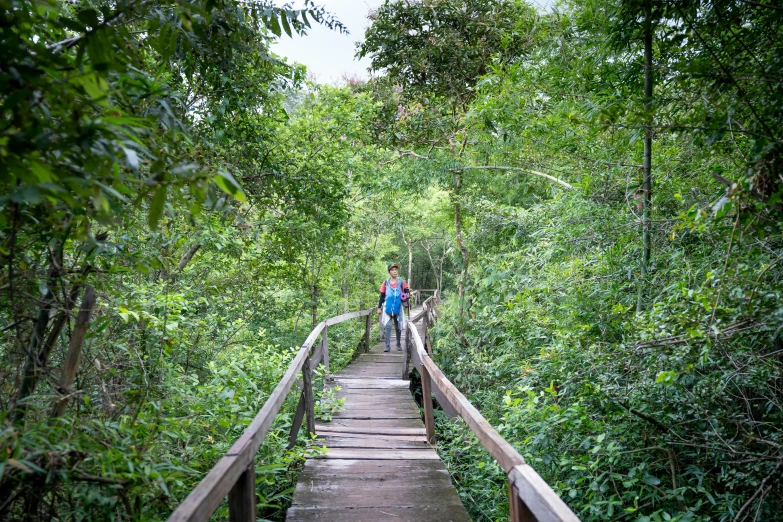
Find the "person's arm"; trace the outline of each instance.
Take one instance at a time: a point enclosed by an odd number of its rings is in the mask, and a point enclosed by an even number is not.
[[[380,316],[382,312],[384,301],[386,296],[385,287],[385,281],[381,286],[380,290],[380,294],[378,306],[378,315]]]

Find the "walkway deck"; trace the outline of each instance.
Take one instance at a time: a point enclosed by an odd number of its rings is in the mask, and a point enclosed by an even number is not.
[[[325,456],[308,460],[298,481],[292,505],[287,514],[287,521],[350,522],[354,521],[393,522],[411,521],[466,522],[470,519],[435,449],[426,442],[424,425],[409,389],[409,381],[401,380],[402,352],[395,351],[395,339],[392,333],[392,352],[383,353],[384,343],[379,343],[335,375],[334,384],[342,389],[336,395],[346,399],[344,409],[334,416],[332,422],[316,424],[316,433],[328,450]]]

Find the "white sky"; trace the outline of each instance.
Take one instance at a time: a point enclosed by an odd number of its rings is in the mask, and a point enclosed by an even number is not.
[[[302,37],[295,35],[291,39],[284,33],[277,43],[272,46],[272,51],[279,55],[288,57],[292,61],[304,64],[310,72],[314,74],[318,83],[338,83],[344,74],[365,79],[369,77],[368,68],[369,60],[358,61],[354,58],[357,41],[363,40],[365,28],[370,24],[366,17],[369,11],[383,4],[383,0],[317,0],[316,5],[324,5],[327,10],[348,28],[350,34],[341,34],[314,23],[307,36]],[[301,3],[294,2],[294,8],[301,8]],[[284,0],[276,0],[276,4],[283,4]]]
[[[297,62],[305,65],[310,73],[314,74],[317,82],[331,84],[341,83],[342,75],[356,76],[362,79],[368,79],[369,59],[358,61],[354,58],[356,50],[356,42],[363,40],[365,30],[369,24],[367,13],[383,4],[384,0],[317,0],[315,5],[321,5],[347,27],[350,33],[346,35],[325,28],[314,23],[312,28],[306,36],[302,37],[295,35],[291,39],[284,33],[277,43],[273,44],[272,51],[281,56],[288,57],[290,62]],[[553,5],[555,0],[530,0],[532,4],[546,11]],[[301,2],[293,1],[294,8],[301,8]],[[287,0],[275,0],[276,5],[282,5]]]

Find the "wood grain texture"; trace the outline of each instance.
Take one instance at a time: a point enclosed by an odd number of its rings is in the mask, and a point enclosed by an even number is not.
[[[519,497],[538,522],[579,522],[579,519],[535,471],[530,465],[516,465],[509,474],[509,481],[514,487]]]
[[[325,453],[318,452],[308,459],[298,481],[292,504],[286,520],[352,521],[401,520],[469,521],[468,516],[444,466],[434,448],[428,443],[420,412],[409,390],[409,381],[400,379],[404,352],[383,353],[384,343],[378,343],[370,348],[370,354],[361,355],[345,369],[335,374],[332,386],[340,386],[335,396],[345,400],[342,410],[333,414],[331,422],[316,423],[317,438],[315,445],[327,448]]]
[[[256,483],[255,464],[253,461],[241,475],[230,491],[228,499],[230,522],[250,522],[255,521],[257,517],[256,506],[257,502],[256,495]]]

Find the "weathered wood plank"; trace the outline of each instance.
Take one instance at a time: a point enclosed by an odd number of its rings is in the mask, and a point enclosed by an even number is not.
[[[295,507],[288,510],[287,522],[325,522],[329,521],[354,522],[471,522],[467,514],[455,513],[453,509],[427,506],[412,506],[400,507],[369,508],[331,508],[315,510]]]
[[[358,437],[336,436],[328,436],[317,440],[317,444],[322,444],[329,448],[363,448],[368,449],[373,448],[384,449],[412,449],[431,448],[424,437],[411,437],[419,440],[405,440],[401,437],[374,437],[370,436]]]
[[[358,415],[368,415],[382,417],[387,416],[391,414],[397,416],[401,414],[413,415],[415,417],[419,418],[419,412],[418,408],[411,404],[402,404],[390,402],[385,404],[382,402],[372,402],[346,401],[344,408],[333,415],[337,416]]]
[[[353,388],[357,389],[361,388],[370,389],[399,388],[408,388],[410,383],[399,378],[393,379],[354,378],[344,377],[335,377],[334,383],[344,388]]]
[[[422,481],[413,481],[409,486],[389,487],[379,487],[373,484],[367,484],[353,489],[341,488],[338,492],[333,489],[317,488],[313,484],[312,489],[306,484],[296,490],[292,507],[307,507],[308,509],[349,507],[353,508],[372,507],[378,508],[391,507],[407,507],[428,506],[444,508],[451,507],[464,510],[458,495],[452,484],[445,486],[439,484],[429,488],[427,483]]]
[[[230,522],[242,522],[255,521],[257,516],[256,507],[257,502],[256,495],[256,485],[255,462],[252,462],[241,475],[230,491],[228,500],[229,508]]]
[[[334,418],[329,422],[329,426],[336,428],[376,428],[380,429],[387,428],[408,428],[413,429],[423,427],[420,418],[410,419],[375,419],[371,420],[357,419],[350,419]]]
[[[417,412],[401,412],[387,411],[379,414],[371,410],[364,410],[360,411],[345,411],[333,414],[332,419],[345,419],[364,420],[381,419],[385,420],[400,419],[412,419],[421,420]]]
[[[365,354],[360,354],[352,364],[366,363],[381,364],[399,364],[399,361],[396,360],[388,355],[393,353],[389,351],[389,354],[373,354],[369,353]]]
[[[370,460],[440,460],[437,452],[431,448],[413,449],[390,449],[345,447],[332,447],[324,454],[320,454],[314,458],[339,459]]]
[[[359,427],[333,426],[320,424],[316,424],[316,432],[320,434],[352,433],[357,434],[370,434],[393,435],[413,435],[422,436],[426,435],[424,427],[418,428],[414,428],[402,427],[398,428],[388,427]]]
[[[306,462],[303,472],[303,476],[311,473],[339,472],[344,474],[359,473],[386,473],[390,476],[402,473],[407,473],[413,471],[435,471],[440,470],[445,471],[445,468],[441,462],[437,461],[406,461],[384,460],[353,460],[349,459],[341,460],[321,460],[313,459]]]
[[[352,433],[341,432],[337,433],[330,433],[326,432],[317,434],[318,439],[341,438],[360,438],[371,441],[376,440],[384,442],[388,440],[390,444],[394,444],[397,441],[409,441],[422,442],[426,443],[426,435],[400,435],[378,434]]]

